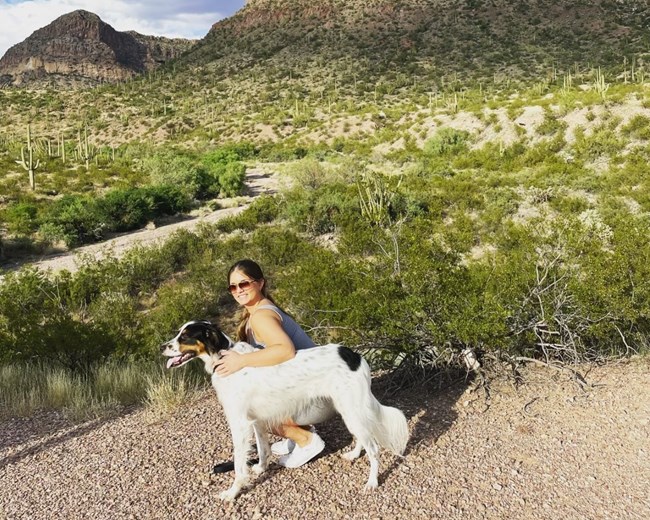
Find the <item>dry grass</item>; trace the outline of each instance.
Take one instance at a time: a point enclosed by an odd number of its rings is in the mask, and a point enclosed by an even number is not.
[[[204,386],[206,378],[191,370],[167,371],[157,363],[122,363],[108,362],[97,366],[82,374],[75,373],[63,368],[52,367],[45,364],[11,364],[0,366],[0,417],[28,417],[38,410],[60,410],[72,420],[84,420],[105,415],[124,406],[143,404],[150,408],[153,415],[160,416],[168,414]]]

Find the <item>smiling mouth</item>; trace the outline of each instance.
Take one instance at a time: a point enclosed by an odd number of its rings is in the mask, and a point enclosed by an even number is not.
[[[192,359],[196,357],[196,353],[192,352],[188,352],[180,355],[169,358],[166,365],[167,369],[178,367],[184,364]]]

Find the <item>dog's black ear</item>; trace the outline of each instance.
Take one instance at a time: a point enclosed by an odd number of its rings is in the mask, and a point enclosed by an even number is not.
[[[204,321],[205,327],[203,334],[203,341],[206,346],[206,350],[210,353],[216,353],[221,350],[229,348],[229,342],[218,326],[206,321],[205,323]]]

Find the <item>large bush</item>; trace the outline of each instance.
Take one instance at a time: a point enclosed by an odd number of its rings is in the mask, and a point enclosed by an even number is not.
[[[62,240],[70,247],[102,239],[109,232],[120,232],[134,230],[159,217],[173,215],[190,210],[191,201],[187,193],[182,187],[166,185],[157,185],[141,188],[114,189],[108,192],[104,197],[96,198],[69,195],[64,197],[45,210],[40,218],[39,234],[45,239],[54,242]]]
[[[215,196],[219,195],[229,197],[239,195],[243,189],[246,171],[245,165],[239,161],[240,156],[234,148],[224,148],[215,150],[204,155],[202,162],[202,166],[209,180],[209,184],[206,188],[208,194]]]
[[[211,189],[211,179],[204,169],[197,162],[187,155],[171,150],[166,149],[158,151],[142,160],[141,167],[149,177],[151,185],[167,185],[176,186],[183,190],[184,194],[191,198],[202,198],[201,194]]]
[[[87,196],[66,195],[47,208],[42,218],[41,232],[48,238],[62,240],[70,247],[98,240],[104,236],[107,226],[105,217],[100,210],[94,198]]]
[[[31,202],[16,202],[8,205],[4,212],[3,217],[6,224],[7,230],[10,234],[18,236],[30,236],[36,229],[38,225],[37,214],[38,216],[38,206]]]
[[[113,190],[107,193],[105,197],[97,201],[98,209],[102,215],[108,229],[112,231],[128,231],[141,227],[149,221],[157,217],[175,214],[186,211],[191,207],[191,201],[187,194],[181,187],[168,185],[156,185],[151,187],[122,190]]]

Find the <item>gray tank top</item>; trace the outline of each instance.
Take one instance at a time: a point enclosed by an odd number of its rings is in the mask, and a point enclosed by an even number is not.
[[[284,332],[287,334],[293,343],[296,350],[300,350],[315,347],[316,345],[313,341],[295,321],[294,319],[275,305],[267,304],[257,307],[256,311],[262,309],[268,309],[273,311],[279,315]],[[265,345],[257,341],[253,331],[247,322],[246,328],[247,342],[258,348],[264,348]]]

